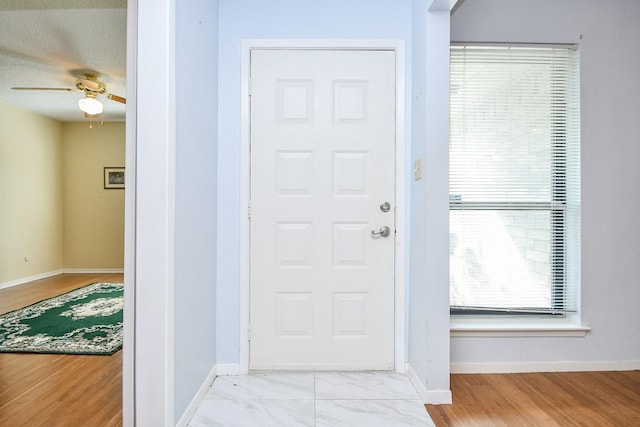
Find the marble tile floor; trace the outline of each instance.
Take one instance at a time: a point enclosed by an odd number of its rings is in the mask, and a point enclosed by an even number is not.
[[[370,372],[262,373],[256,373],[240,376],[224,376],[216,378],[205,399],[201,402],[188,426],[195,427],[434,427],[433,423],[412,384],[405,375],[389,372]]]

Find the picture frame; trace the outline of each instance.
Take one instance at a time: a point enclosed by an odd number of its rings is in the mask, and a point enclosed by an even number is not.
[[[104,167],[104,189],[125,189],[125,167]]]

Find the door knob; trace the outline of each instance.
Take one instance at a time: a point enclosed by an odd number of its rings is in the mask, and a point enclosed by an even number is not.
[[[371,230],[371,235],[373,236],[377,236],[388,237],[391,233],[391,231],[389,227],[387,226],[382,226],[378,231],[374,230]]]
[[[383,203],[379,206],[381,211],[386,213],[390,211],[391,207],[390,203],[385,201],[384,203]]]

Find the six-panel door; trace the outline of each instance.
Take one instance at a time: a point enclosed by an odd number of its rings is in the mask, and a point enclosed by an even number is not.
[[[252,50],[251,57],[251,185],[250,369],[394,369],[394,272],[395,220],[394,216],[395,164],[395,55],[394,51],[366,50]],[[390,227],[390,235],[376,234],[383,227]]]

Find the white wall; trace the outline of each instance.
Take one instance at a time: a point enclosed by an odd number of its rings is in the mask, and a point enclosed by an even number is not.
[[[129,4],[130,18],[135,19],[136,34],[128,34],[128,72],[128,93],[127,122],[135,126],[135,132],[128,129],[126,155],[127,177],[125,229],[136,236],[125,235],[125,283],[136,287],[125,286],[125,301],[135,301],[135,314],[125,303],[125,317],[135,319],[135,343],[125,350],[127,370],[126,375],[130,375],[129,358],[134,357],[135,379],[129,376],[129,381],[135,380],[135,413],[127,405],[125,426],[167,426],[175,424],[174,409],[174,368],[175,212],[175,130],[176,120],[175,77],[175,0],[139,0]]]
[[[288,0],[265,1],[259,0],[221,0],[220,5],[220,63],[219,158],[218,265],[218,302],[217,313],[218,363],[240,364],[239,322],[240,316],[240,270],[247,267],[242,265],[239,248],[241,220],[247,216],[240,210],[240,86],[240,48],[242,39],[331,38],[353,39],[374,38],[402,39],[406,41],[407,52],[411,50],[411,0],[366,0],[307,2]]]
[[[578,43],[580,47],[581,76],[582,192],[582,209],[581,318],[583,324],[593,329],[583,338],[540,337],[536,338],[453,338],[451,344],[451,359],[459,368],[486,363],[498,369],[500,364],[531,365],[553,368],[559,362],[576,362],[563,366],[607,368],[640,366],[640,226],[637,216],[640,205],[640,143],[640,51],[637,46],[640,39],[640,3],[636,0],[537,0],[466,0],[451,17],[451,41],[531,42],[536,43]]]
[[[127,234],[126,279],[135,283],[135,293],[126,301],[135,301],[135,415],[125,401],[125,425],[142,425],[167,426],[177,424],[204,385],[216,362],[216,233],[217,71],[218,67],[217,40],[218,26],[217,3],[206,0],[174,1],[140,0],[131,6],[129,19],[137,22],[137,32],[129,38],[128,49],[135,54],[135,65],[128,69],[135,91],[130,92],[128,118],[135,120],[135,132],[128,132],[127,151],[128,188],[127,221]],[[130,366],[133,350],[128,347],[125,374],[132,382]],[[125,314],[132,319],[131,309]]]
[[[135,238],[127,238],[126,277],[135,283],[135,426],[175,426],[214,368],[216,350],[215,297],[216,275],[216,192],[217,44],[217,3],[205,0],[139,0],[129,9],[137,24],[137,33],[129,39],[128,48],[136,60],[127,79],[136,87],[128,107],[128,118],[135,118],[135,133],[128,132],[127,166],[134,174],[126,184],[134,191],[134,197],[128,196],[126,231],[135,233]],[[131,409],[127,405],[125,425],[133,425]],[[132,352],[128,348],[125,375],[130,376],[129,364]],[[127,318],[133,317],[125,306]]]
[[[217,1],[205,0],[182,0],[176,3],[176,86],[175,217],[175,421],[180,418],[216,363],[216,322],[217,176],[217,122],[218,18]]]

